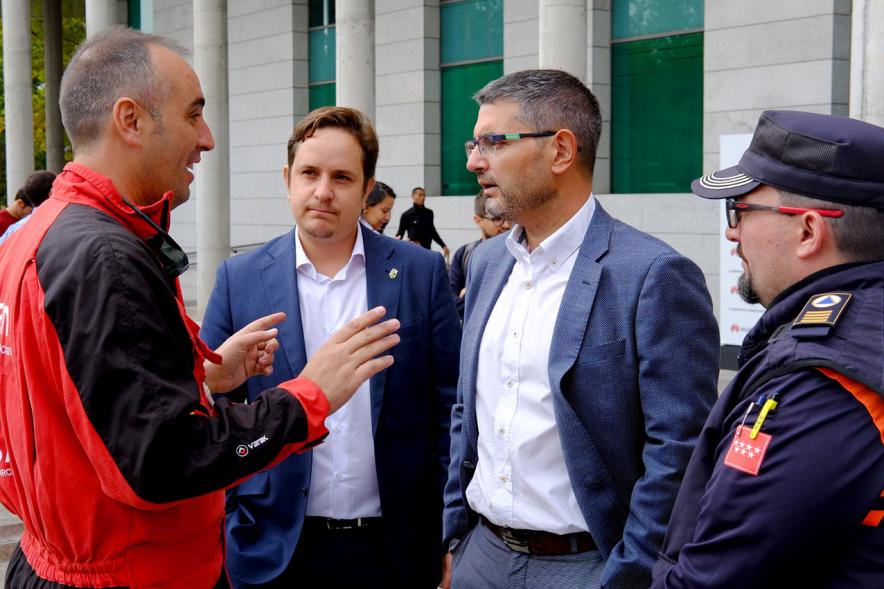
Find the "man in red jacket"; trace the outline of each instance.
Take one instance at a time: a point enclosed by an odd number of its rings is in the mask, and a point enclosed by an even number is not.
[[[224,489],[324,439],[324,418],[346,402],[363,380],[392,364],[392,356],[377,357],[398,341],[396,319],[372,326],[385,312],[380,308],[368,312],[334,335],[307,364],[300,377],[263,392],[253,403],[238,406],[211,394],[232,389],[252,374],[269,374],[277,344],[272,326],[284,318],[281,313],[255,320],[213,352],[199,339],[198,328],[185,314],[177,276],[187,268],[186,255],[167,234],[170,209],[187,200],[195,162],[215,144],[202,114],[204,100],[198,79],[182,57],[183,50],[170,40],[117,27],[89,38],[79,49],[64,74],[61,92],[62,117],[76,156],[55,181],[52,195],[16,237],[16,248],[0,248],[0,456],[0,502],[23,519],[25,531],[9,566],[6,584],[15,587],[227,587],[223,558]]]

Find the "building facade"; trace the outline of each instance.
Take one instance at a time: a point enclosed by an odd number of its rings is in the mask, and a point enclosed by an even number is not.
[[[187,250],[196,252],[197,270],[184,275],[185,298],[203,308],[218,258],[287,232],[292,227],[281,173],[286,157],[286,140],[297,121],[315,106],[334,104],[359,107],[374,120],[381,146],[376,178],[390,184],[399,195],[388,233],[394,232],[414,186],[425,186],[441,234],[452,250],[477,236],[472,221],[472,196],[479,187],[466,169],[463,141],[471,136],[477,108],[471,97],[483,84],[503,74],[527,68],[556,67],[581,78],[600,99],[604,122],[593,191],[609,212],[628,223],[656,235],[696,261],[704,271],[719,313],[719,295],[733,278],[720,273],[721,216],[718,204],[689,196],[690,180],[719,165],[721,138],[751,133],[763,109],[786,108],[853,116],[884,126],[884,62],[870,57],[884,54],[884,3],[871,0],[385,0],[128,0],[128,12],[119,0],[86,0],[87,34],[90,15],[103,14],[176,39],[194,51],[194,61],[209,99],[213,90],[223,95],[207,106],[206,115],[215,133],[224,135],[217,152],[197,167],[195,197],[176,212],[172,234]],[[3,0],[4,26],[8,12],[19,0]]]

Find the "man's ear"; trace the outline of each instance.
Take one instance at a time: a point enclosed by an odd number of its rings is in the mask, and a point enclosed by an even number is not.
[[[810,259],[835,247],[834,234],[831,225],[818,213],[814,211],[808,211],[800,215],[800,234],[796,252],[797,257],[801,259]]]
[[[123,142],[132,147],[137,147],[141,145],[143,141],[143,136],[145,131],[143,118],[149,114],[141,108],[135,100],[127,97],[121,97],[114,104],[112,111],[112,121],[114,129]]]
[[[288,188],[289,184],[289,173],[290,169],[288,165],[284,165],[282,169],[282,174],[284,182],[287,188]]]
[[[553,174],[559,174],[563,173],[575,164],[578,156],[578,145],[577,138],[571,130],[567,129],[560,129],[551,139],[551,148],[555,150],[552,162],[551,170]]]

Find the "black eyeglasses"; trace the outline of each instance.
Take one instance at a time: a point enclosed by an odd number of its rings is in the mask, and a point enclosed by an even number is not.
[[[782,207],[762,205],[740,202],[728,197],[725,202],[727,223],[730,228],[737,228],[740,222],[741,215],[745,212],[766,210],[776,212],[780,214],[789,215],[801,214],[812,211],[818,213],[822,216],[832,218],[838,218],[843,216],[843,211],[836,209],[803,208],[799,207],[790,207],[786,206]]]
[[[170,285],[174,286],[175,280],[189,268],[189,262],[186,252],[157,224],[139,209],[125,198],[121,197],[124,202],[140,217],[148,223],[157,233],[145,240],[159,260],[166,278]]]
[[[513,133],[501,134],[492,134],[475,137],[465,142],[464,145],[467,158],[469,158],[474,149],[478,148],[480,155],[486,156],[494,154],[499,143],[507,141],[514,141],[526,138],[538,138],[547,137],[555,135],[558,131],[544,131],[540,132]]]

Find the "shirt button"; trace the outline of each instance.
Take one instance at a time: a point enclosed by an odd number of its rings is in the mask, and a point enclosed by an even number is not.
[[[527,281],[525,284],[525,288],[527,289],[531,289],[533,285],[534,284],[530,281]]]
[[[508,388],[512,388],[514,385],[513,381],[512,380],[508,380],[506,384]]]
[[[504,483],[506,483],[508,478],[506,475],[500,475],[499,480]]]
[[[502,428],[499,429],[499,434],[504,435],[506,433],[506,429],[502,427]]]
[[[513,335],[514,338],[518,338],[518,333],[519,332],[515,331],[514,330]]]
[[[344,477],[342,476],[344,475],[340,474],[341,473],[335,475],[335,479],[338,481],[342,481]]]

